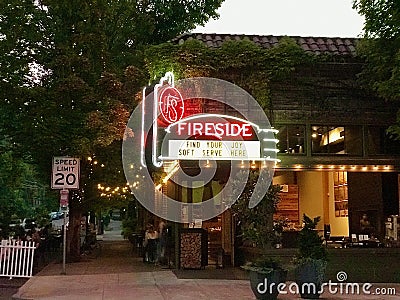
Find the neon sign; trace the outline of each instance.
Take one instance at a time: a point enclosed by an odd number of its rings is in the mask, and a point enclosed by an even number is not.
[[[180,122],[177,126],[177,131],[178,135],[182,135],[195,136],[195,135],[202,136],[214,136],[219,138],[232,136],[233,137],[241,136],[246,137],[252,137],[252,129],[250,124],[221,123],[203,122],[205,123],[197,122],[192,123],[186,122]]]
[[[154,87],[152,105],[145,106],[146,98],[144,89],[143,91],[142,112],[141,153],[141,166],[146,166],[145,154],[146,140],[147,135],[144,130],[145,122],[152,114],[152,141],[151,145],[152,153],[152,162],[154,166],[161,167],[164,160],[242,160],[279,161],[276,157],[277,150],[275,145],[279,142],[273,136],[277,131],[271,128],[267,122],[268,128],[261,128],[256,124],[242,118],[219,114],[208,114],[198,113],[202,110],[193,110],[190,105],[186,108],[184,99],[181,93],[175,86],[173,72],[167,72]],[[183,94],[189,99],[202,99],[196,96],[191,98],[191,89]],[[165,127],[165,134],[158,130]],[[206,97],[204,99],[213,99]]]
[[[257,125],[247,120],[232,116],[217,114],[196,114],[169,125],[165,130],[167,133],[171,133],[180,137],[184,136],[189,137],[193,136],[214,137],[221,139],[227,138],[231,140],[233,137],[242,138],[247,140],[254,139],[258,139],[257,134],[261,132],[271,132],[276,133],[276,130],[272,129],[262,129]]]
[[[219,160],[256,160],[260,159],[260,141],[227,141],[205,140],[168,140],[168,154],[169,158],[184,160],[202,160],[206,159]]]
[[[158,167],[162,166],[163,162],[159,160],[157,152],[158,144],[158,120],[159,108],[163,108],[169,119],[170,117],[169,113],[173,106],[175,110],[175,100],[177,105],[177,102],[175,98],[179,98],[182,103],[182,115],[183,113],[183,104],[182,97],[178,91],[174,87],[174,76],[172,72],[167,72],[164,77],[161,78],[158,84],[156,84],[154,88],[153,109],[153,133],[152,156],[152,161],[154,166]],[[167,83],[172,91],[177,91],[177,94],[170,93],[163,93],[166,89],[165,83]],[[159,94],[161,90],[161,96],[165,94],[165,103],[161,106]],[[144,122],[142,118],[142,123]],[[176,96],[179,94],[179,97]]]
[[[173,73],[166,73],[153,88],[143,89],[143,100],[132,113],[126,128],[122,147],[122,159],[125,175],[134,196],[147,210],[160,217],[175,222],[191,222],[196,219],[208,220],[222,213],[233,204],[245,188],[246,181],[229,179],[240,171],[247,173],[252,166],[259,167],[259,176],[254,186],[254,191],[250,197],[248,206],[252,208],[262,200],[273,178],[274,166],[277,161],[275,133],[263,109],[251,95],[241,88],[229,82],[220,79],[204,77],[182,79],[174,83]],[[199,195],[200,202],[190,203],[182,201],[186,197],[179,190],[175,193],[166,192],[160,188],[170,180],[174,182],[173,187],[196,188],[219,181],[225,182],[209,196],[216,196],[206,200]],[[168,175],[155,187],[153,172],[160,166]],[[182,95],[183,103],[173,89],[167,91],[167,87],[176,88]],[[217,163],[216,160],[227,161],[227,163]],[[179,196],[176,200],[169,196]],[[199,161],[198,165],[192,160]]]
[[[161,160],[206,160],[210,159],[215,160],[270,160],[276,153],[276,149],[265,147],[267,143],[277,144],[278,140],[265,138],[268,134],[277,132],[273,129],[262,129],[257,125],[244,119],[227,115],[215,114],[197,114],[180,120],[168,126],[165,130],[167,133],[164,139]]]
[[[169,86],[163,88],[160,94],[158,102],[159,102],[159,109],[162,116],[164,120],[169,124],[174,123],[180,120],[184,113],[184,102],[180,93],[176,88]]]

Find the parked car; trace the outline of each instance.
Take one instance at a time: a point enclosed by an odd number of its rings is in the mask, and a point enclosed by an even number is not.
[[[25,230],[26,232],[36,228],[36,220],[32,218],[24,218],[21,224],[21,225]]]
[[[52,212],[51,214],[50,212],[51,220],[51,226],[53,230],[57,231],[61,231],[64,223],[64,212]],[[69,219],[69,215],[67,211],[66,214],[66,223],[68,227]]]
[[[51,219],[52,220],[57,220],[61,218],[63,218],[63,212],[57,211],[59,212],[50,212],[49,215]]]
[[[17,226],[21,225],[22,221],[21,219],[12,219],[9,225],[10,228],[15,228]]]

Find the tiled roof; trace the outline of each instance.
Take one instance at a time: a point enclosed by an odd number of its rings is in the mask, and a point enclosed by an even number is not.
[[[355,47],[358,39],[354,38],[341,38],[337,37],[333,38],[325,37],[309,37],[289,36],[294,39],[301,48],[308,52],[316,54],[328,54],[344,56],[356,56],[356,49]],[[270,48],[276,46],[284,36],[260,35],[248,35],[226,34],[216,34],[212,33],[208,34],[200,33],[186,33],[172,40],[180,44],[187,40],[196,39],[204,42],[208,47],[220,47],[224,41],[235,40],[242,40],[246,38],[263,48]]]

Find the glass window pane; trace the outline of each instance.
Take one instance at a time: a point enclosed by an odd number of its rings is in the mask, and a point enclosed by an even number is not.
[[[367,142],[366,140],[367,146],[367,151],[369,155],[372,155],[383,154],[384,144],[384,133],[381,128],[377,127],[368,127],[367,130]]]
[[[319,154],[327,153],[330,154],[341,154],[362,155],[362,126],[311,126],[312,149],[312,153]]]
[[[303,154],[305,147],[304,143],[305,139],[305,126],[301,125],[282,125],[276,127],[280,132],[276,135],[279,142],[277,146],[281,153],[292,154]]]
[[[312,139],[312,153],[329,153],[329,129],[331,129],[327,126],[312,126],[312,131],[311,135]]]
[[[288,149],[289,149],[288,145],[287,136],[287,126],[285,125],[281,126],[276,127],[279,131],[276,136],[279,141],[278,145],[277,143],[277,148],[279,149],[279,153],[288,153]]]
[[[400,141],[395,140],[391,138],[387,132],[387,127],[373,127],[371,126],[367,128],[367,150],[369,155],[377,155],[382,154],[399,155],[400,153]]]
[[[345,153],[352,155],[360,156],[364,155],[363,154],[362,150],[363,148],[362,127],[360,126],[345,126]]]

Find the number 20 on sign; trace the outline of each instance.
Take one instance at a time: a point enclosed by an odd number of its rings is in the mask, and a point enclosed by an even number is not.
[[[80,162],[79,158],[67,157],[53,157],[52,173],[52,177],[51,188],[54,189],[79,189]]]

